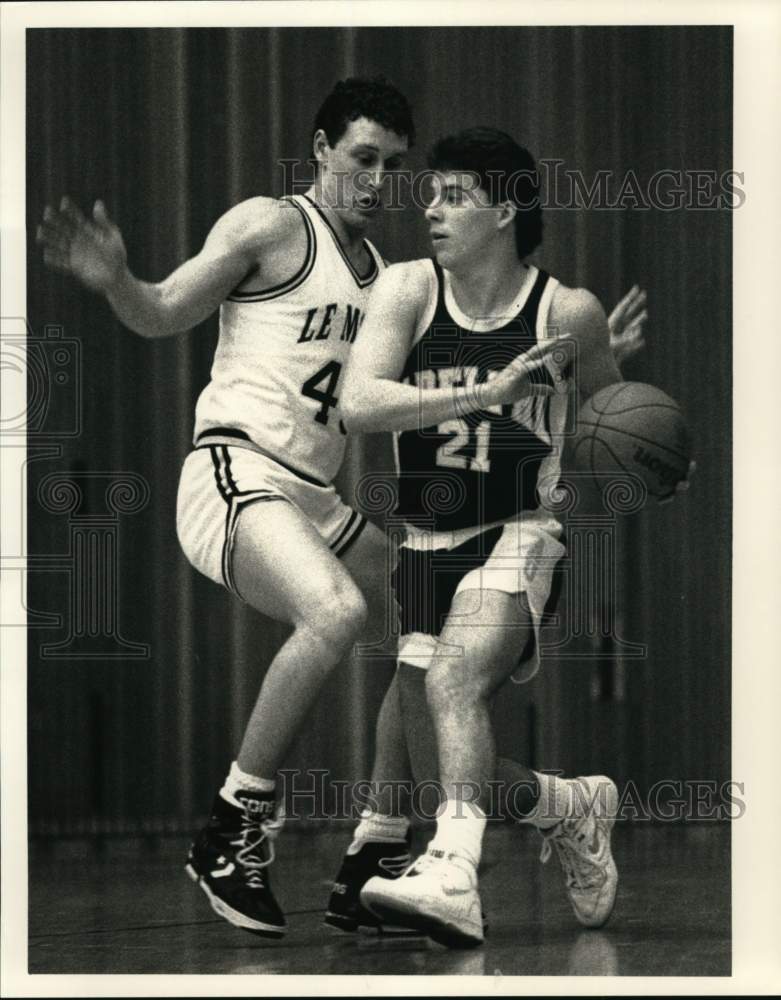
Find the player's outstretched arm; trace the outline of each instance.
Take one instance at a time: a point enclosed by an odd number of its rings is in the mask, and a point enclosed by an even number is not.
[[[646,306],[646,292],[635,284],[615,306],[608,318],[608,323],[610,343],[616,362],[620,366],[645,347],[644,328],[648,318],[648,312]]]
[[[230,210],[214,226],[200,252],[159,283],[146,282],[135,277],[128,268],[126,251],[120,230],[110,218],[102,202],[96,202],[90,219],[68,198],[63,198],[58,210],[47,207],[36,237],[44,249],[44,261],[53,268],[69,274],[93,291],[105,295],[118,318],[133,331],[148,338],[166,336],[190,329],[208,317],[256,265],[266,243],[274,237],[274,223],[292,221],[293,214],[269,208],[264,213],[255,203],[267,199],[253,199]]]
[[[343,417],[349,430],[366,432],[408,429],[417,425],[416,401],[419,395],[415,389],[399,382],[413,339],[419,313],[425,300],[425,283],[418,261],[390,266],[380,274],[372,291],[362,328],[352,349],[347,367],[341,402]]]
[[[623,381],[611,347],[608,323],[603,309],[597,298],[585,289],[573,289],[560,286],[556,289],[551,307],[549,322],[552,327],[558,330],[561,337],[574,343],[576,352],[575,372],[578,390],[582,399],[588,398],[603,387]]]
[[[535,350],[539,355],[524,363],[516,362],[493,381],[475,386],[424,388],[404,384],[399,381],[420,319],[428,301],[428,277],[424,260],[392,265],[379,278],[371,296],[364,324],[353,348],[347,370],[341,403],[344,420],[350,432],[399,431],[429,427],[498,403],[515,401],[525,395],[551,392],[548,387],[532,385],[530,374],[544,363],[543,356],[554,348],[553,342]]]

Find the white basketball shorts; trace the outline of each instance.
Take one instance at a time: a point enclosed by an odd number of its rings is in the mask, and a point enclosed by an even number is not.
[[[412,529],[401,547],[398,566],[393,578],[396,597],[401,609],[401,633],[398,660],[427,670],[438,651],[437,639],[447,618],[455,594],[469,590],[496,590],[511,594],[525,594],[532,616],[533,636],[519,644],[519,668],[514,677],[520,684],[532,678],[539,668],[539,628],[556,604],[561,584],[560,561],[565,552],[560,523],[545,510],[524,512],[506,523],[439,534]]]
[[[285,502],[293,504],[314,526],[335,556],[342,557],[359,536],[368,522],[363,516],[345,504],[332,485],[325,485],[247,447],[222,444],[198,446],[185,460],[180,479],[177,501],[177,534],[184,553],[195,568],[210,579],[225,586],[239,597],[232,572],[232,557],[238,519],[243,508],[252,503]]]

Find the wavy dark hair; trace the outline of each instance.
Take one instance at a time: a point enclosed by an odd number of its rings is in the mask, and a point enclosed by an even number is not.
[[[427,159],[429,167],[440,172],[461,171],[476,175],[480,186],[488,195],[492,205],[508,200],[518,208],[515,218],[515,238],[518,257],[523,260],[542,242],[543,227],[539,188],[539,178],[535,161],[530,152],[520,145],[507,133],[488,127],[474,127],[443,137],[434,144]]]
[[[401,136],[407,137],[410,147],[414,144],[415,132],[411,107],[406,98],[394,85],[381,76],[370,78],[349,78],[338,82],[320,107],[314,121],[312,135],[320,128],[324,131],[332,148],[344,134],[350,122],[364,117]]]

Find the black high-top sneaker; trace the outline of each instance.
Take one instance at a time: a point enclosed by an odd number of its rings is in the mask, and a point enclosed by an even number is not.
[[[235,926],[263,936],[279,938],[288,931],[285,918],[272,893],[269,881],[268,867],[274,859],[273,840],[280,831],[283,820],[272,793],[239,791],[236,796],[242,807],[235,806],[218,794],[214,801],[211,817],[206,827],[198,835],[190,850],[185,870],[206,894],[214,911]]]
[[[348,849],[333,886],[325,917],[326,923],[348,933],[361,929],[379,933],[387,929],[394,933],[404,933],[404,928],[392,927],[385,928],[381,920],[366,909],[360,902],[360,890],[369,878],[376,876],[393,879],[402,874],[410,864],[411,836],[408,832],[405,841],[388,841],[368,839],[353,842]]]

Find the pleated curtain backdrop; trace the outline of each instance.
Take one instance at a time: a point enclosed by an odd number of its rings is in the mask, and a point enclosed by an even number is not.
[[[182,830],[204,813],[234,751],[266,666],[285,631],[259,617],[191,569],[178,548],[174,516],[179,468],[190,445],[195,401],[207,380],[217,333],[216,317],[181,337],[146,342],[120,327],[103,301],[43,267],[32,237],[44,206],[66,192],[85,208],[101,196],[122,228],[135,274],[156,281],[198,250],[213,223],[230,205],[255,194],[285,194],[283,159],[307,159],[313,114],[337,78],[384,73],[412,99],[420,139],[409,166],[422,167],[426,145],[441,133],[480,122],[507,129],[539,157],[592,180],[603,169],[619,179],[632,169],[643,185],[659,170],[723,172],[731,168],[731,31],[727,28],[450,28],[434,29],[28,30],[27,38],[28,321],[48,352],[57,336],[76,343],[81,365],[68,390],[50,392],[46,417],[50,437],[29,436],[27,545],[48,569],[28,576],[29,640],[29,778],[31,831],[40,834]],[[547,658],[541,675],[528,689],[509,684],[496,705],[500,747],[538,766],[581,772],[599,768],[646,791],[659,779],[728,779],[730,770],[731,230],[728,211],[550,208],[539,261],[566,283],[591,288],[608,308],[636,281],[649,291],[648,349],[626,366],[625,377],[658,385],[681,403],[691,425],[699,468],[686,502],[629,515],[618,523],[615,613],[619,638],[647,647],[644,659],[620,658],[611,640],[585,634],[567,648],[589,656]],[[328,769],[335,779],[354,780],[368,773],[377,709],[393,665],[379,660],[365,670],[346,665],[328,685],[290,756],[289,767]],[[86,587],[116,549],[117,604],[111,627],[77,628],[70,619],[75,546],[86,545]],[[389,260],[429,254],[421,211],[388,212],[374,236]],[[363,472],[390,467],[388,440],[355,441],[339,483],[348,493]],[[126,478],[149,497],[119,512],[106,503],[106,485]],[[58,477],[80,485],[79,506],[59,505],[51,499]],[[65,435],[76,383],[81,391],[79,435]],[[59,625],[39,622],[35,614],[61,615]]]

